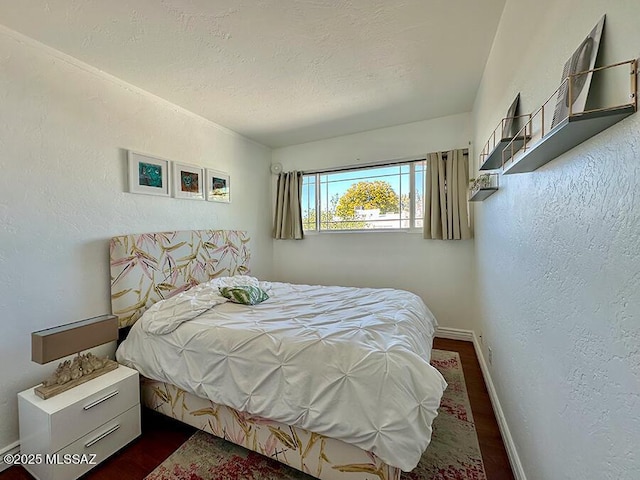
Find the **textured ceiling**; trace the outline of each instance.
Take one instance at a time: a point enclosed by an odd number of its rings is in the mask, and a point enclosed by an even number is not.
[[[0,2],[0,23],[259,142],[271,146],[283,146],[468,111],[470,112],[504,4],[504,0],[202,0],[24,0]]]

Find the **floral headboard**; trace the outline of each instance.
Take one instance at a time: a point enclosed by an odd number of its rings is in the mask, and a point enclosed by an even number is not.
[[[153,304],[187,289],[194,285],[208,281],[215,277],[249,273],[249,264],[250,254],[248,246],[249,238],[246,232],[233,230],[194,230],[130,235],[114,237],[110,242],[111,288],[111,301],[113,314],[119,317],[119,328],[131,325]]]

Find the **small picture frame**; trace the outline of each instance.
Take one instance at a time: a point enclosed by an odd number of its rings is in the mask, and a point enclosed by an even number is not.
[[[518,106],[520,97],[520,93],[518,93],[509,108],[504,119],[503,124],[502,138],[513,138],[519,130],[518,122],[513,122],[516,118],[518,110]]]
[[[221,202],[226,203],[230,203],[230,176],[226,173],[210,169],[206,169],[206,199],[209,201]]]
[[[169,173],[170,161],[128,150],[128,167],[129,189],[129,193],[164,196],[170,196],[171,192],[170,187],[170,177]]]
[[[176,162],[173,162],[173,194],[174,198],[178,198],[200,200],[204,200],[204,169],[198,166]]]

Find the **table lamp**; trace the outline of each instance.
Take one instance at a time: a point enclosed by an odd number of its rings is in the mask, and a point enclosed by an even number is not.
[[[54,375],[44,381],[42,385],[34,389],[36,394],[41,398],[46,399],[86,382],[118,367],[118,363],[108,359],[100,359],[90,353],[83,355],[80,352],[118,339],[118,324],[117,317],[113,315],[103,315],[72,323],[38,331],[31,333],[32,345],[32,361],[42,365],[78,352],[78,355],[72,360],[67,360],[60,363]]]

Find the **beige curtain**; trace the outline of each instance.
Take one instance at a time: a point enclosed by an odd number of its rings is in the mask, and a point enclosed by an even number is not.
[[[425,197],[425,210],[423,234],[425,239],[442,239],[446,240],[471,238],[467,201],[467,191],[469,180],[469,171],[468,160],[462,149],[445,152],[427,154],[427,161]]]
[[[276,202],[273,234],[273,238],[278,239],[303,239],[303,232],[301,208],[302,176],[301,172],[292,171],[278,174]]]

